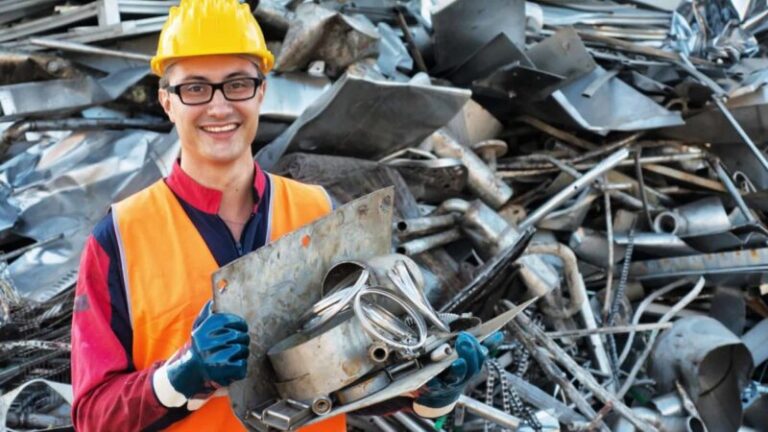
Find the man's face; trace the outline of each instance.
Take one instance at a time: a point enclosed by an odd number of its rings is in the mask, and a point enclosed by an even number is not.
[[[178,96],[162,88],[159,93],[159,100],[169,118],[175,125],[180,138],[183,157],[190,162],[206,164],[228,164],[243,158],[252,159],[251,144],[256,135],[258,124],[258,118],[266,84],[262,84],[257,90],[255,97],[241,101],[230,101],[225,99],[221,89],[215,90],[211,101],[201,105],[185,105]],[[189,83],[218,83],[235,78],[251,77],[255,78],[259,77],[258,70],[254,63],[245,58],[233,55],[213,55],[186,58],[176,61],[167,71],[166,77],[170,86]]]

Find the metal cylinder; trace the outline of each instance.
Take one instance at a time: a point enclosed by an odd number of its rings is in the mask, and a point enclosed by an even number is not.
[[[665,211],[658,214],[655,218],[653,228],[658,233],[673,234],[677,234],[684,222],[678,215],[670,211]]]
[[[458,401],[459,405],[464,406],[467,411],[480,417],[487,420],[509,429],[514,430],[518,429],[522,422],[520,419],[465,395],[461,395]]]
[[[654,219],[654,231],[661,233],[674,234],[680,237],[686,237],[722,233],[731,230],[733,226],[719,197],[708,197],[679,207],[671,211],[662,212]]]
[[[397,252],[408,256],[416,255],[437,247],[445,245],[461,238],[461,233],[458,228],[454,228],[447,231],[413,240],[400,244],[396,249]]]
[[[327,323],[310,334],[296,333],[273,346],[267,354],[277,376],[276,388],[281,397],[301,401],[312,401],[317,397],[330,394],[354,382],[378,366],[368,358],[368,348],[373,342],[366,332],[358,319],[351,311],[347,310],[338,314]]]
[[[384,342],[376,341],[369,347],[368,352],[369,358],[373,361],[377,363],[384,363],[389,358],[390,350],[388,346]]]
[[[321,396],[316,398],[312,401],[311,408],[313,412],[317,415],[321,416],[326,414],[330,412],[333,407],[331,399],[327,396]]]
[[[429,216],[420,218],[406,219],[400,221],[395,224],[395,228],[398,234],[404,236],[410,236],[424,234],[432,232],[441,228],[447,228],[457,223],[457,216],[453,214],[448,214],[446,215]]]
[[[659,338],[654,347],[649,371],[652,378],[656,380],[658,389],[662,391],[674,391],[676,381],[682,382],[707,426],[711,430],[736,430],[741,423],[743,409],[740,399],[741,392],[751,376],[753,367],[752,358],[745,344],[725,326],[713,318],[702,316],[695,316],[678,319],[671,329],[666,330]]]
[[[441,157],[445,157],[459,159],[467,169],[468,173],[467,186],[471,192],[490,206],[497,209],[504,205],[513,195],[512,188],[496,177],[494,173],[483,160],[468,148],[460,144],[443,130],[439,130],[428,138],[435,154]]]

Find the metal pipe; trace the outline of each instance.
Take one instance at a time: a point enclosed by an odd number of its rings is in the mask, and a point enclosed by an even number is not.
[[[559,257],[564,262],[564,274],[570,295],[570,301],[567,307],[563,307],[554,303],[549,295],[545,296],[546,303],[541,304],[542,311],[548,316],[559,319],[565,319],[569,318],[581,310],[582,306],[587,300],[586,290],[583,279],[578,269],[578,262],[573,251],[563,244],[556,243],[554,244],[531,244],[526,250],[525,255],[547,254]]]
[[[626,149],[621,149],[606,158],[567,187],[563,189],[534,211],[521,223],[519,228],[522,230],[534,225],[538,222],[553,210],[588,186],[601,175],[615,167],[621,161],[629,157],[629,151]]]
[[[395,228],[400,235],[407,236],[425,234],[441,228],[446,228],[456,224],[458,218],[453,214],[430,216],[418,218],[406,219],[400,221],[395,224]]]
[[[542,311],[549,316],[565,319],[579,311],[587,329],[597,329],[598,327],[592,308],[588,301],[586,289],[583,278],[578,269],[578,261],[572,250],[565,245],[557,243],[558,244],[533,244],[528,247],[526,254],[547,254],[559,257],[564,262],[564,273],[570,295],[570,305],[563,311],[545,303],[541,304]],[[591,334],[589,338],[589,344],[600,371],[610,376],[612,372],[609,359],[602,338],[597,334]],[[546,301],[551,296],[545,296]]]
[[[682,399],[677,393],[673,392],[664,395],[655,397],[651,401],[651,403],[661,415],[667,416],[682,415],[684,407]]]
[[[463,406],[468,412],[476,415],[482,418],[514,431],[518,429],[522,423],[521,419],[506,413],[493,407],[483,403],[465,395],[460,395],[457,405]]]
[[[82,53],[100,55],[143,61],[149,63],[152,57],[148,55],[115,50],[106,49],[85,44],[72,42],[40,38],[31,38],[27,41],[32,44],[49,48]]]
[[[513,196],[513,189],[495,176],[494,172],[473,151],[459,143],[443,130],[439,130],[428,138],[433,147],[434,153],[441,157],[446,157],[459,159],[467,169],[468,174],[467,181],[467,188],[495,210],[501,207]]]
[[[462,199],[454,198],[446,200],[440,205],[438,209],[438,213],[449,213],[453,212],[461,214],[465,213],[469,210],[470,204],[468,201]]]
[[[454,228],[447,231],[413,240],[400,244],[396,249],[397,253],[403,254],[409,256],[416,255],[437,247],[442,246],[457,240],[462,237],[460,230],[458,228]]]

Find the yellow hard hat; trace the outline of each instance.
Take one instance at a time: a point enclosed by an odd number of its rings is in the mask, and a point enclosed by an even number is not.
[[[245,54],[257,57],[260,61],[261,71],[266,74],[270,71],[274,63],[274,56],[267,48],[263,34],[259,25],[250,10],[248,4],[242,4],[235,0],[181,0],[180,5],[169,8],[169,16],[161,31],[156,54],[151,60],[151,71],[161,77],[169,60],[186,57],[219,54]]]

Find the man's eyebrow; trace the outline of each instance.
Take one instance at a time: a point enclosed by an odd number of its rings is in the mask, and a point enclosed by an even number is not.
[[[189,76],[182,77],[182,82],[192,81],[211,82],[207,77],[199,75],[193,75]],[[231,78],[241,76],[251,76],[252,74],[248,72],[244,71],[235,71],[225,76],[225,80]]]

